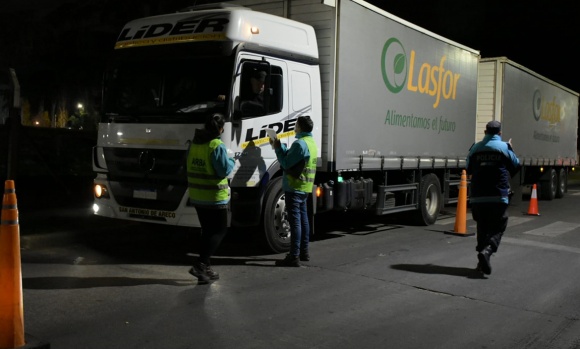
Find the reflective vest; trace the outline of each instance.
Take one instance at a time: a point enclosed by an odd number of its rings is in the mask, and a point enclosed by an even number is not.
[[[318,149],[314,141],[313,137],[308,136],[301,138],[306,144],[310,154],[309,160],[305,164],[303,169],[299,177],[297,178],[289,174],[286,174],[288,180],[288,184],[295,190],[307,193],[311,193],[313,189],[313,186],[316,170]]]
[[[226,177],[217,177],[211,161],[211,155],[214,150],[224,142],[216,138],[208,143],[202,144],[191,144],[188,155],[187,162],[187,174],[188,180],[189,196],[192,200],[210,202],[217,202],[227,200],[229,195],[228,181]]]

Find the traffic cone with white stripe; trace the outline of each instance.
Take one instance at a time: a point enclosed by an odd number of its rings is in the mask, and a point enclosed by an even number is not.
[[[466,222],[467,224],[467,177],[466,172],[467,171],[463,170],[461,176],[459,188],[458,200],[456,213],[456,217],[454,229],[450,234],[462,236],[471,236],[476,233],[467,233]]]
[[[538,205],[537,192],[537,188],[536,184],[533,184],[531,196],[528,210],[527,215],[532,215],[539,216]]]
[[[25,345],[25,340],[23,314],[22,279],[21,272],[20,241],[17,202],[15,191],[14,180],[7,180],[5,183],[5,190],[3,198],[0,227],[0,348],[13,348],[20,347]]]

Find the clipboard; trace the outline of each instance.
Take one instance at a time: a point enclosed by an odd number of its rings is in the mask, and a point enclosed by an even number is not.
[[[268,136],[273,140],[277,140],[277,135],[275,130],[273,129],[272,129],[269,128],[265,129]]]

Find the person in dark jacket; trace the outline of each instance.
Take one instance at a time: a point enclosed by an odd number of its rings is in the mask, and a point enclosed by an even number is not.
[[[224,128],[225,120],[223,114],[213,114],[206,122],[203,129],[196,129],[187,157],[187,175],[190,201],[195,206],[201,227],[201,241],[199,257],[194,263],[189,272],[198,279],[198,283],[205,284],[212,280],[218,280],[220,275],[211,268],[210,258],[217,249],[227,232],[227,211],[230,198],[230,190],[227,177],[234,168],[235,160],[228,157],[226,147],[219,138]]]
[[[471,146],[467,159],[467,174],[471,176],[470,203],[473,217],[477,224],[477,243],[476,248],[478,260],[477,270],[487,275],[491,274],[490,256],[497,252],[502,237],[507,227],[508,219],[507,209],[509,201],[510,181],[511,177],[515,175],[519,169],[519,160],[511,147],[511,139],[507,142],[503,142],[501,138],[501,122],[493,120],[486,125],[485,136],[481,141]]]

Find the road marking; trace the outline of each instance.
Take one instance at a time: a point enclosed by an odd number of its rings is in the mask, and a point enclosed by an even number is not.
[[[580,224],[557,221],[557,222],[552,223],[536,229],[525,232],[523,233],[526,234],[540,236],[555,237],[563,234],[578,228]]]
[[[438,219],[436,222],[437,225],[445,225],[453,223],[454,225],[456,218],[454,217],[448,217],[450,218]]]
[[[541,242],[526,240],[519,239],[506,237],[505,236],[501,239],[502,243],[506,243],[524,246],[528,246],[554,250],[559,251],[569,252],[573,253],[580,254],[580,248],[571,247],[567,246],[553,244]]]
[[[528,217],[527,217],[510,216],[508,222],[508,227],[511,227],[517,225],[522,224],[529,221],[533,219],[534,218]],[[447,218],[441,219],[436,221],[436,224],[439,225],[454,224],[455,222],[455,217],[449,217],[451,218]],[[467,222],[469,225],[469,227],[475,228],[476,226],[476,222],[472,219],[468,219]]]
[[[531,220],[535,218],[530,217],[526,217],[510,216],[508,219],[508,227],[511,227],[517,225],[522,224]]]

